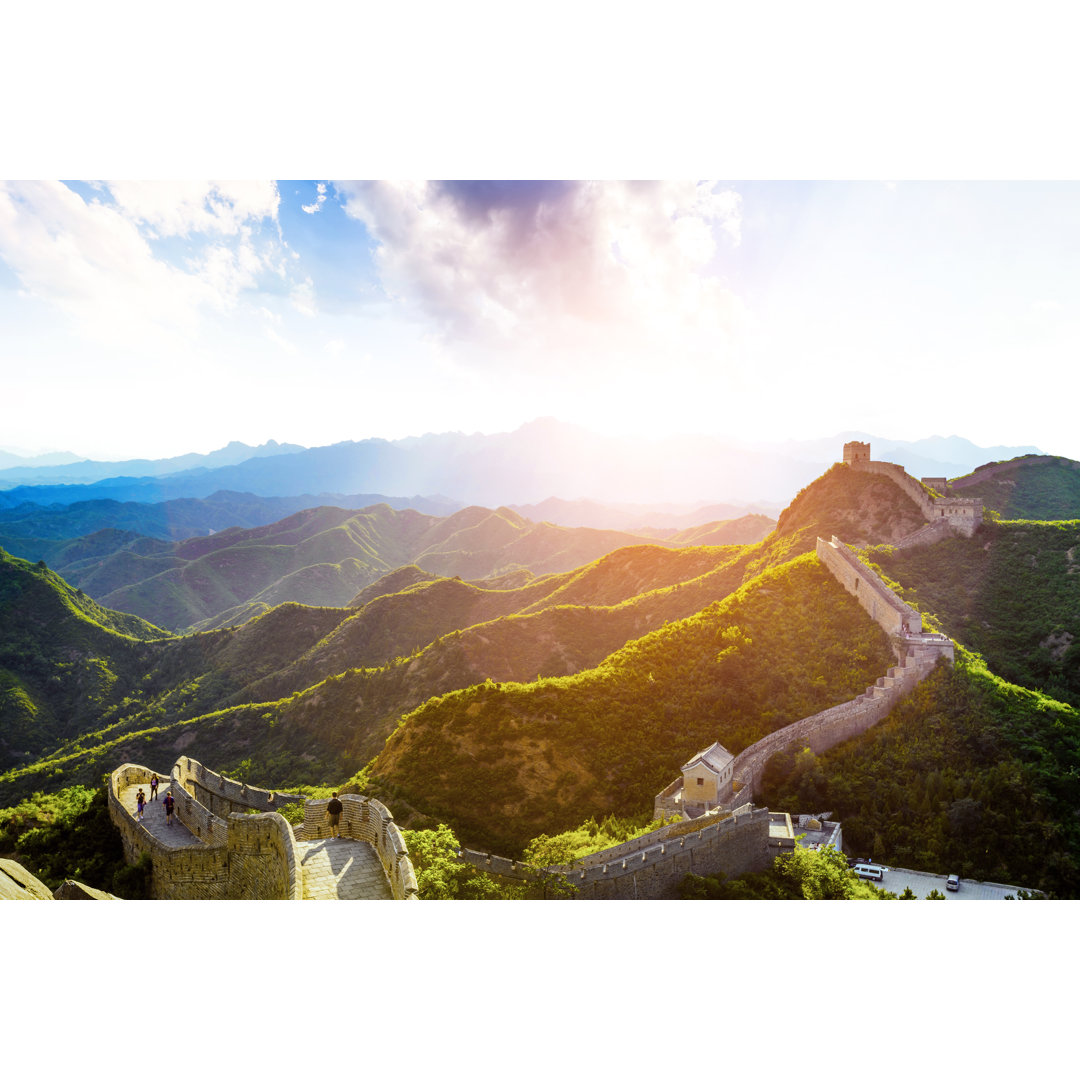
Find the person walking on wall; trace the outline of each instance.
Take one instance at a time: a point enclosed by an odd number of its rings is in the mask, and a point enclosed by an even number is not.
[[[136,798],[137,809],[136,816],[137,821],[142,821],[145,808],[146,798],[145,794],[141,786],[138,790]]]
[[[171,827],[173,823],[173,816],[175,800],[169,790],[162,801],[164,807],[166,818],[166,825]]]
[[[156,800],[158,795],[159,777],[155,772],[151,777],[150,786],[151,791],[150,800]]]
[[[332,838],[338,838],[338,832],[340,817],[343,811],[343,805],[338,798],[338,793],[334,791],[326,809],[326,815],[330,825]]]

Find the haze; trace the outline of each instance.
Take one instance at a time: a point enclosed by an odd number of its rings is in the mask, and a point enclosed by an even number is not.
[[[1030,444],[1080,459],[1070,393],[1080,339],[1075,252],[1080,244],[1076,183],[520,182],[11,182],[0,185],[0,360],[6,409],[0,444],[23,453],[60,449],[103,460],[162,457],[272,439],[309,446],[374,436],[394,438],[434,431],[505,432],[539,416],[551,416],[606,434],[704,434],[761,441],[821,437],[858,429],[898,440],[957,434],[983,445]]]

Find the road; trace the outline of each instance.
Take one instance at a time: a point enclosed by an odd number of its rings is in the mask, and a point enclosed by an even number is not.
[[[909,886],[920,900],[935,888],[949,900],[1001,900],[1009,896],[1016,896],[1019,887],[977,881],[961,878],[959,891],[951,892],[946,890],[947,875],[936,875],[898,868],[891,868],[886,871],[883,881],[875,884],[898,896]]]

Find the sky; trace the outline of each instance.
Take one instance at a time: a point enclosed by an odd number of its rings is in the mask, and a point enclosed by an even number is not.
[[[298,181],[5,181],[0,184],[0,362],[6,403],[0,446],[25,453],[61,449],[104,460],[208,452],[232,440],[316,445],[373,437],[396,438],[438,431],[499,432],[545,415],[610,434],[705,434],[764,441],[818,437],[856,430],[899,439],[958,434],[982,445],[1026,445],[1080,459],[1074,400],[1080,339],[1080,186],[1073,182],[930,181],[550,180],[345,180],[328,178]]]

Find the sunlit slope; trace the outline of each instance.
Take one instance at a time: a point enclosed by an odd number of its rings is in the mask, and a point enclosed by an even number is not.
[[[512,853],[540,832],[557,832],[593,815],[641,813],[691,754],[719,738],[734,753],[774,729],[859,694],[893,662],[884,633],[809,554],[763,574],[723,601],[630,643],[596,667],[574,676],[523,683],[485,683],[432,700],[409,715],[388,741],[365,781],[399,813],[413,811],[449,822],[464,840]]]
[[[853,852],[907,867],[1046,890],[1060,898],[1080,897],[1080,821],[1077,814],[1077,778],[1080,773],[1080,717],[1076,709],[1042,694],[1010,684],[989,672],[980,658],[960,648],[954,668],[940,667],[884,720],[864,734],[818,757],[808,752],[777,758],[768,766],[762,800],[772,808],[808,812],[828,808],[843,823],[845,843]]]
[[[894,542],[924,526],[926,522],[915,502],[895,483],[887,477],[860,471],[843,464],[836,464],[800,492],[779,517],[776,532],[783,536],[804,536],[807,529],[827,538],[832,534],[855,546],[871,543]]]
[[[700,607],[702,595],[714,600],[729,588],[705,576],[680,584],[679,578],[728,561],[738,549],[677,550],[637,545],[609,564],[602,560],[570,573],[528,581],[518,589],[493,590],[453,579],[430,579],[417,569],[392,572],[386,583],[371,586],[371,600],[360,609],[280,605],[238,628],[222,629],[146,644],[137,658],[142,677],[121,700],[85,704],[78,723],[35,747],[59,754],[69,783],[76,767],[82,782],[95,782],[89,762],[97,757],[96,746],[143,732],[148,745],[220,753],[221,712],[240,705],[268,703],[261,717],[299,721],[298,741],[321,747],[315,758],[343,763],[337,754],[353,754],[346,762],[349,773],[376,754],[401,715],[432,696],[493,677],[523,679],[571,673],[593,665],[632,638]],[[516,611],[576,580],[580,601],[622,601],[614,606],[556,604],[548,617],[517,618]],[[55,786],[61,774],[35,769],[32,782]],[[182,743],[175,747],[162,732],[182,722]],[[261,740],[255,737],[244,754],[259,760]],[[402,583],[407,587],[389,595],[382,590]],[[12,781],[20,792],[26,776]],[[13,691],[13,707],[25,697]],[[284,737],[277,729],[274,746]]]
[[[90,537],[56,548],[57,567],[76,585],[92,592],[104,605],[134,613],[174,629],[196,626],[206,629],[233,624],[284,601],[329,606],[347,605],[361,590],[395,568],[412,564],[434,576],[482,578],[521,568],[540,574],[569,570],[622,545],[641,539],[632,534],[588,529],[568,529],[529,522],[507,509],[467,508],[447,518],[436,518],[410,510],[396,511],[382,504],[358,511],[326,506],[305,510],[273,524],[252,529],[231,528],[215,534],[172,543],[116,532]]]
[[[763,514],[750,514],[736,519],[719,521],[685,529],[674,533],[669,539],[678,544],[719,546],[755,543],[769,534],[777,523]]]
[[[1080,520],[1053,522],[1019,521],[985,526],[975,538],[953,537],[933,545],[903,551],[875,550],[871,555],[887,575],[906,587],[908,598],[937,617],[948,634],[984,656],[992,671],[1013,683],[1041,690],[1080,707]]]
[[[122,699],[146,674],[144,643],[165,638],[167,633],[133,616],[104,609],[42,565],[29,563],[0,550],[0,765],[13,763],[28,753],[35,753],[96,719],[102,709]]]
[[[997,462],[980,467],[970,474],[952,481],[951,490],[958,497],[980,499],[986,507],[997,512],[1002,518],[1054,521],[1080,518],[1080,462],[1061,457],[1028,455],[1003,462]]]

